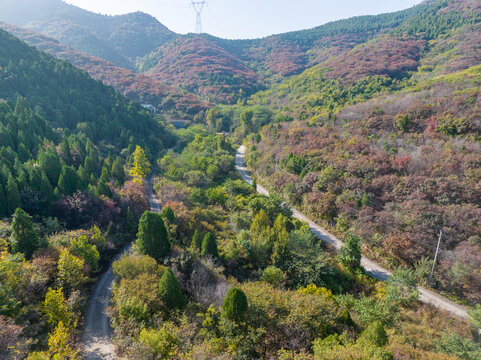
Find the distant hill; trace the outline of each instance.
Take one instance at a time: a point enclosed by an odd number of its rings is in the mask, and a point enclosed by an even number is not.
[[[21,0],[17,1],[0,0],[0,20],[12,24],[24,27],[49,36],[80,51],[103,58],[119,66],[133,69],[136,58],[144,56],[176,35],[151,16],[140,12],[118,16],[108,16],[93,13],[65,3],[59,0]]]
[[[31,45],[56,57],[68,61],[77,67],[88,72],[94,79],[101,80],[104,84],[112,86],[128,98],[143,103],[152,104],[164,114],[177,118],[191,117],[200,111],[207,109],[208,105],[189,93],[182,92],[176,87],[167,86],[159,81],[145,75],[137,74],[129,70],[114,65],[102,59],[80,52],[53,39],[20,27],[9,25],[4,23],[0,23],[0,27]]]

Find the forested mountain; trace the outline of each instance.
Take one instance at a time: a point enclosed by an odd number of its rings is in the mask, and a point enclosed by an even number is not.
[[[79,68],[88,72],[93,78],[113,87],[128,98],[144,104],[150,104],[155,106],[159,112],[173,118],[191,118],[199,112],[207,109],[209,105],[190,93],[182,92],[177,87],[169,86],[164,83],[142,74],[137,74],[131,71],[114,65],[104,60],[78,51],[44,35],[16,26],[0,23],[0,27],[31,45],[60,59],[65,60]]]
[[[107,60],[118,66],[133,69],[137,57],[144,56],[176,35],[152,17],[140,12],[119,16],[106,16],[89,12],[59,0],[22,0],[18,1],[2,0],[0,4],[1,21],[25,27],[52,37],[78,50]]]

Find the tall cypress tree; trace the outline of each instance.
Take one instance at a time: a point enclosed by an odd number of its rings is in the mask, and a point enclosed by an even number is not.
[[[125,181],[125,176],[126,178],[124,167],[120,158],[118,156],[113,163],[111,173],[112,177],[113,177],[122,185]]]
[[[1,218],[7,215],[7,203],[5,193],[4,193],[2,185],[0,183],[0,218]]]
[[[237,288],[231,288],[227,294],[224,300],[222,308],[222,316],[232,321],[238,322],[242,320],[248,308],[248,304],[247,299],[245,293],[241,290]]]
[[[171,251],[171,247],[165,225],[160,215],[146,210],[139,220],[139,228],[137,236],[138,238],[137,243],[141,252],[144,254],[148,255],[155,259],[159,262],[163,260],[166,255]]]
[[[202,242],[202,247],[201,254],[202,256],[211,255],[214,257],[218,257],[219,256],[218,252],[217,245],[214,235],[212,233],[208,232],[209,233],[206,233]]]
[[[177,279],[170,268],[167,268],[164,272],[159,282],[158,286],[158,290],[159,296],[165,304],[169,309],[182,308],[185,306],[185,301],[181,291],[179,283]]]
[[[6,189],[7,207],[7,215],[8,215],[12,214],[15,210],[16,208],[20,207],[21,203],[20,195],[18,189],[17,185],[12,175],[10,173],[8,180]]]
[[[75,170],[71,167],[63,165],[62,169],[58,184],[59,189],[63,194],[70,195],[74,194],[77,190],[79,186],[79,181],[78,176]]]
[[[24,254],[27,259],[30,259],[34,252],[39,246],[39,240],[38,235],[32,223],[31,218],[27,213],[20,208],[17,208],[14,214],[12,224],[12,233],[10,239],[13,251],[17,253],[19,252]]]

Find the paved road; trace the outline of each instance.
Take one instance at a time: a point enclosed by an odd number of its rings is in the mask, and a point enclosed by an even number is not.
[[[430,290],[423,287],[419,287],[420,300],[425,303],[433,305],[452,314],[465,319],[467,318],[467,311],[466,307],[459,305],[448,299]],[[321,240],[329,244],[338,250],[343,246],[343,242],[335,236],[331,234],[320,226],[315,223],[303,214],[292,207],[293,216],[307,223],[314,234]],[[363,256],[361,262],[362,265],[368,274],[377,279],[384,281],[391,277],[391,272],[373,261]],[[243,180],[252,185],[252,178],[249,173],[245,164],[245,146],[241,146],[236,153],[235,164],[236,169],[241,176]],[[264,195],[269,196],[269,191],[260,185],[257,185],[257,192]]]
[[[117,357],[115,353],[115,348],[111,341],[112,330],[110,325],[110,321],[106,314],[106,310],[110,303],[113,282],[117,279],[113,273],[112,265],[101,277],[99,281],[92,289],[91,297],[87,309],[85,319],[83,339],[84,347],[84,359],[89,360],[115,360]],[[149,190],[149,204],[152,211],[157,212],[161,211],[160,203],[153,193],[152,178],[148,178]],[[130,244],[120,253],[122,254],[130,248]],[[114,260],[118,259],[122,255],[118,255]]]

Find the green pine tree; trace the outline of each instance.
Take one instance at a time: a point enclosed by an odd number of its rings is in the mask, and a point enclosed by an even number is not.
[[[175,215],[171,207],[167,206],[166,206],[162,209],[161,214],[161,216],[162,218],[167,220],[171,223],[174,223],[175,221]]]
[[[237,322],[242,321],[248,308],[248,304],[247,299],[245,293],[241,290],[237,288],[231,288],[227,294],[224,300],[222,308],[222,315],[226,318],[232,321]]]
[[[39,238],[31,220],[31,218],[26,212],[19,208],[17,208],[13,216],[12,227],[12,233],[10,239],[13,251],[16,253],[23,253],[27,259],[30,259],[34,252],[39,246]]]
[[[15,210],[16,209],[21,206],[20,194],[19,193],[17,185],[12,175],[10,173],[8,180],[6,190],[7,215],[8,215],[12,214]]]
[[[124,184],[126,175],[125,172],[124,167],[122,161],[118,156],[113,163],[112,167],[111,172],[112,177],[116,179],[120,184]]]
[[[58,183],[58,188],[63,194],[70,195],[74,194],[77,190],[79,186],[79,180],[76,171],[71,167],[63,165],[62,169]]]
[[[193,236],[191,246],[195,249],[201,252],[203,239],[203,234],[199,231],[196,229]]]
[[[183,308],[185,305],[185,301],[181,291],[179,283],[177,279],[170,268],[167,268],[164,272],[159,282],[158,286],[158,290],[159,296],[166,306],[170,309]]]
[[[138,232],[137,236],[138,238],[137,243],[141,252],[144,254],[148,255],[155,259],[159,262],[163,260],[166,255],[170,252],[171,248],[166,228],[164,223],[160,215],[146,210],[139,220]]]
[[[211,255],[214,257],[218,257],[219,256],[217,247],[217,243],[215,239],[214,235],[209,232],[205,234],[205,235],[202,242],[201,254],[202,256]]]

